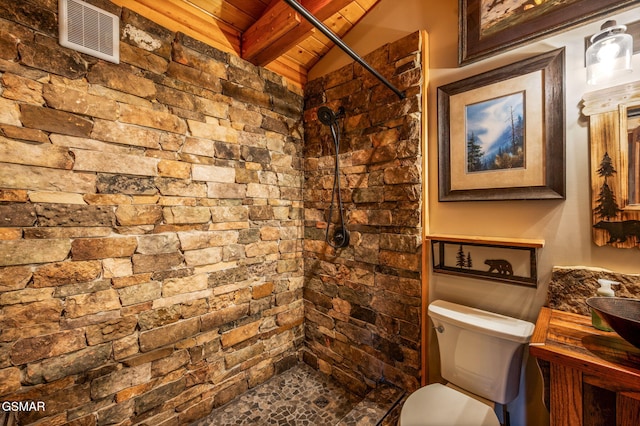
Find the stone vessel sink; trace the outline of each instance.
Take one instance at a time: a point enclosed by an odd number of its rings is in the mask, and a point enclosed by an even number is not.
[[[616,297],[590,297],[585,302],[603,319],[609,324],[612,329],[616,332],[624,339],[636,347],[640,349],[640,299],[635,299]]]

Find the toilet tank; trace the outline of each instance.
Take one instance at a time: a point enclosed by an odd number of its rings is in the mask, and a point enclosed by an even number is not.
[[[441,363],[441,376],[449,382],[469,392],[498,403],[505,404],[513,400],[518,394],[523,353],[526,345],[529,341],[535,326],[529,322],[490,312],[440,300],[431,303],[428,310],[437,332]]]

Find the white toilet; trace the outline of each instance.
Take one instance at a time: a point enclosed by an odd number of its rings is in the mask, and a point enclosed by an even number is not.
[[[533,323],[482,310],[444,301],[438,300],[430,304],[428,311],[437,332],[441,363],[441,376],[449,382],[446,386],[438,383],[422,387],[408,397],[401,411],[399,426],[500,426],[499,420],[489,402],[505,404],[515,399],[519,390],[521,365],[525,347],[535,329]]]

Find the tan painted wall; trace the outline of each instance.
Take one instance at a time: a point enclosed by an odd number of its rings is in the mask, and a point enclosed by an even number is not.
[[[457,67],[458,0],[427,1],[421,0],[383,0],[343,40],[359,54],[364,55],[381,45],[423,28],[430,34],[430,86],[428,90],[428,153],[429,205],[427,222],[432,233],[440,233],[545,239],[546,244],[539,254],[540,283],[537,289],[431,274],[430,281],[430,299],[442,298],[500,312],[534,321],[545,299],[552,266],[557,265],[583,265],[601,267],[621,272],[640,273],[640,250],[597,247],[591,241],[588,139],[588,121],[579,113],[583,93],[602,88],[587,86],[584,65],[583,38],[597,32],[603,19],[464,67]],[[437,160],[437,127],[436,90],[439,86],[497,68],[562,46],[566,47],[565,125],[566,129],[566,201],[470,202],[438,203]],[[517,405],[526,409],[518,408],[513,424],[545,424],[548,420],[539,402],[539,391],[535,366],[528,362],[526,389]],[[310,81],[351,61],[342,51],[335,47],[309,74]],[[640,19],[640,6],[609,16],[622,24]],[[633,60],[636,71],[609,85],[640,79],[640,55],[636,55]]]

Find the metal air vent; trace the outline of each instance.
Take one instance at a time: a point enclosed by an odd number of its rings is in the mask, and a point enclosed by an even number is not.
[[[59,41],[61,45],[114,63],[119,63],[119,17],[80,0],[59,0]]]

